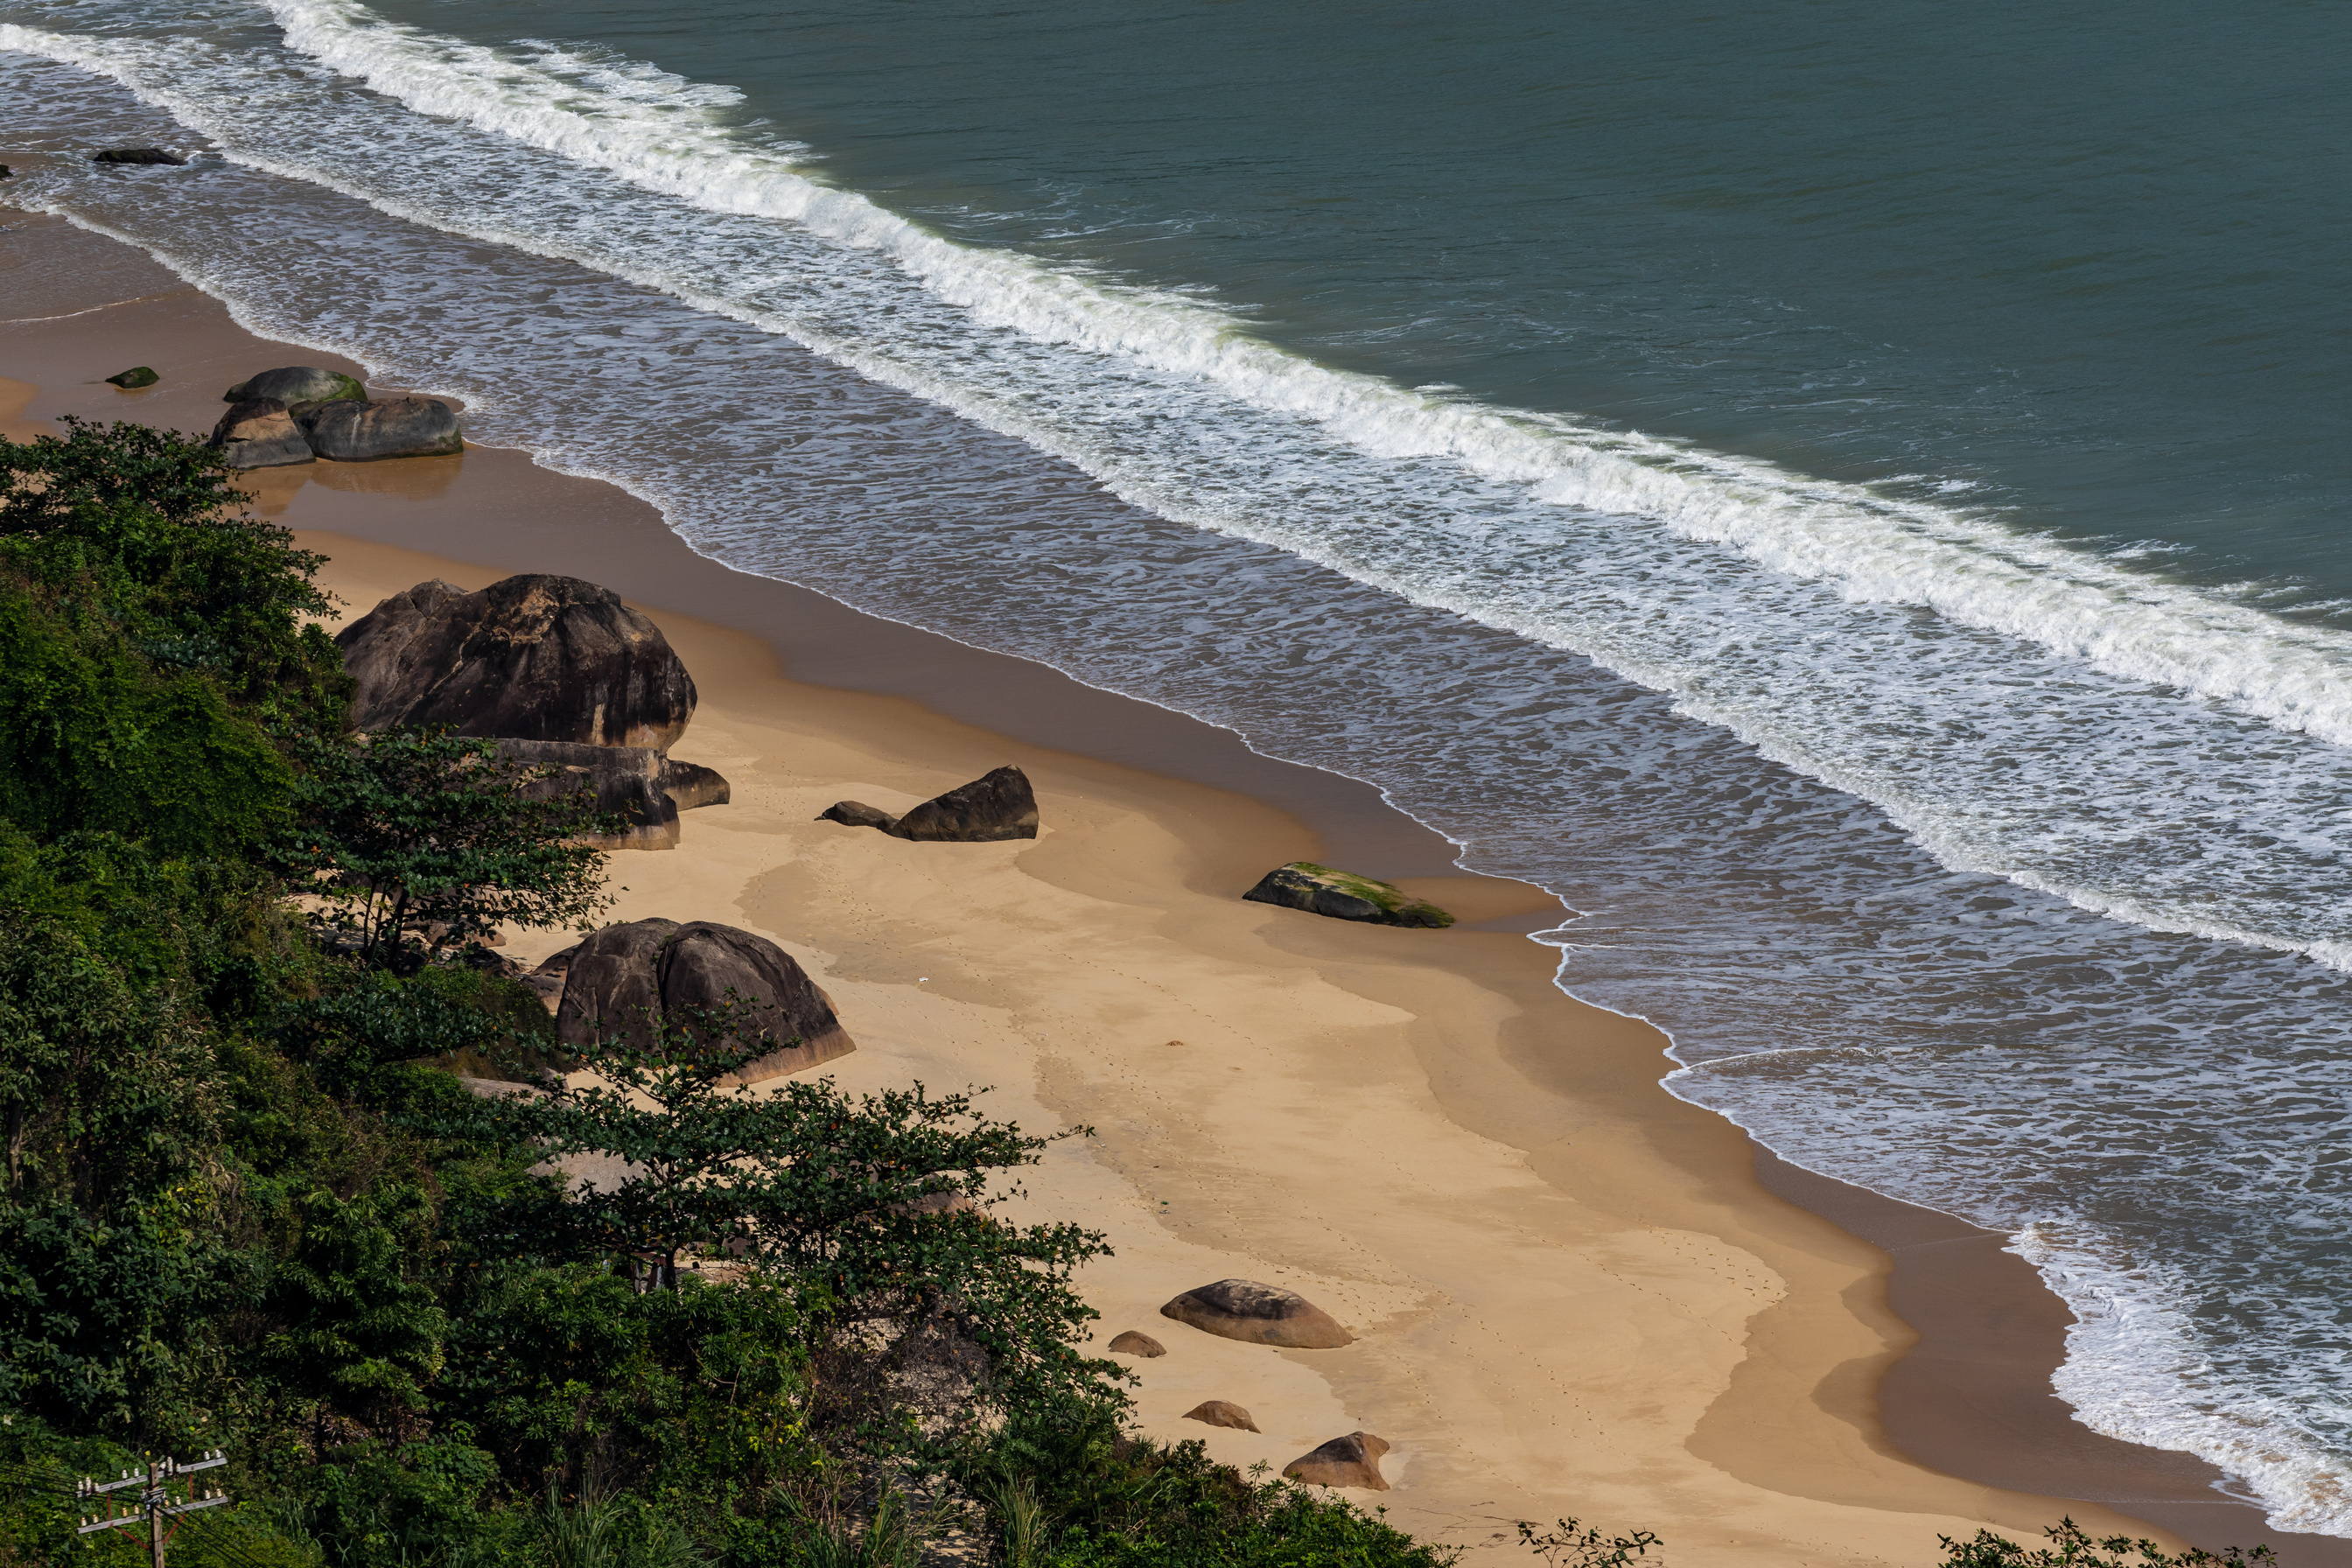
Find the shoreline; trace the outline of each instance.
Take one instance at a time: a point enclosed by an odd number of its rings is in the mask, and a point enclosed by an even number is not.
[[[1465,916],[1445,950],[1398,945],[1396,934],[1252,915],[1257,948],[1223,926],[1188,940],[1230,966],[1287,959],[1406,1026],[1364,1021],[1349,1031],[1402,1029],[1383,1057],[1389,1087],[1480,1144],[1470,1168],[1507,1149],[1545,1191],[1512,1198],[1538,1236],[1567,1222],[1532,1218],[1564,1202],[1599,1217],[1609,1236],[1669,1238],[1630,1261],[1633,1276],[1674,1278],[1678,1309],[1730,1345],[1663,1424],[1687,1428],[1662,1449],[1652,1432],[1640,1446],[1655,1465],[1675,1447],[1750,1491],[1803,1503],[1763,1528],[1740,1522],[1757,1503],[1677,1480],[1675,1520],[1639,1512],[1655,1487],[1586,1473],[1559,1511],[1596,1512],[1606,1497],[1611,1524],[1660,1530],[1671,1561],[1730,1560],[1846,1561],[1927,1560],[1937,1531],[1964,1535],[1979,1518],[2022,1540],[2069,1510],[2097,1533],[2151,1522],[2197,1542],[2273,1543],[2294,1563],[2352,1562],[2352,1542],[2260,1531],[2258,1511],[2207,1490],[2199,1460],[2095,1437],[2047,1392],[2068,1314],[1992,1234],[1784,1165],[1716,1117],[1664,1093],[1663,1038],[1644,1025],[1578,1004],[1552,987],[1550,952],[1511,933],[1554,923],[1558,901],[1526,885],[1459,872],[1445,840],[1388,807],[1370,786],[1255,755],[1228,731],[705,560],[617,488],[541,470],[521,452],[473,447],[463,457],[353,468],[321,464],[252,475],[262,513],[341,553],[325,574],[354,595],[429,568],[470,586],[518,570],[560,571],[608,584],[710,652],[688,661],[727,668],[680,752],[766,702],[820,716],[824,735],[919,734],[951,751],[1044,751],[1066,798],[1192,819],[1184,852],[1160,851],[1203,908],[1160,917],[1197,922],[1233,897],[1238,850],[1323,859],[1397,880]],[[160,287],[66,322],[11,323],[8,374],[47,388],[8,422],[72,411],[204,429],[219,410],[217,388],[268,363],[351,363],[247,338],[215,302],[148,263]],[[1039,1101],[1054,1115],[1112,1128],[1096,1159],[1131,1189],[1151,1181],[1100,1069],[1039,1057]],[[1454,1540],[1479,1512],[1455,1480],[1421,1481],[1423,1460],[1404,1457],[1387,1505],[1406,1528]],[[742,900],[833,986],[845,973],[805,897]],[[707,817],[690,814],[680,851],[616,857],[614,874],[648,886],[738,872],[701,865]],[[1380,1419],[1393,1397],[1351,1352],[1325,1387],[1350,1418]],[[166,372],[151,393],[121,395],[95,378],[139,362]],[[1294,1223],[1251,1213],[1234,1225],[1265,1258]],[[1045,879],[1100,891],[1105,867],[1070,862]],[[1423,1342],[1401,1364],[1426,1382],[1451,1353]],[[1433,1324],[1444,1311],[1373,1300],[1358,1309]],[[1545,1310],[1517,1300],[1484,1316],[1545,1329]],[[1549,1413],[1520,1402],[1493,1414],[1515,1430]],[[1149,1409],[1155,1436],[1202,1436]],[[1322,1378],[1326,1362],[1285,1353],[1299,1378]],[[1428,1005],[1442,991],[1467,1008],[1447,1020]],[[1160,893],[1129,887],[1116,900],[1140,907]],[[1229,1162],[1201,1155],[1193,1163],[1230,1182]],[[1856,1515],[1906,1517],[1900,1532]],[[1514,1488],[1529,1507],[1553,1488]],[[854,982],[904,992],[906,978]],[[1759,1260],[1782,1289],[1757,1288]],[[967,974],[972,1006],[991,985]]]

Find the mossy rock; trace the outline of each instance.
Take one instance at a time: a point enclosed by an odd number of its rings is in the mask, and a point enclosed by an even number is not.
[[[1337,919],[1429,930],[1454,925],[1454,915],[1389,883],[1308,862],[1293,862],[1269,872],[1244,896],[1245,900],[1279,905]]]
[[[152,368],[142,365],[106,378],[106,383],[126,390],[134,390],[154,385],[161,378]]]
[[[230,404],[273,398],[292,407],[332,402],[368,400],[365,386],[352,377],[315,367],[293,366],[265,371],[225,391],[223,400]]]

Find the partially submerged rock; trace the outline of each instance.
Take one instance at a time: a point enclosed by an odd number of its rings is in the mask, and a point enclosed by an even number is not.
[[[859,802],[844,800],[828,808],[817,818],[856,826],[873,826],[895,837],[922,841],[981,842],[1031,838],[1037,837],[1038,815],[1034,791],[1021,769],[1007,765],[917,806],[899,818]]]
[[[138,390],[155,384],[161,378],[152,367],[141,365],[105,378],[106,383],[125,390]]]
[[[1352,1342],[1352,1336],[1332,1317],[1294,1292],[1252,1280],[1230,1279],[1198,1288],[1177,1297],[1160,1309],[1162,1315],[1218,1336],[1253,1343],[1298,1349],[1339,1348]]]
[[[1360,1431],[1328,1441],[1283,1468],[1282,1475],[1308,1484],[1374,1490],[1391,1489],[1379,1470],[1379,1458],[1391,1449],[1389,1443],[1376,1436]]]
[[[677,844],[677,807],[666,787],[668,764],[660,752],[650,748],[610,746],[499,737],[497,743],[501,753],[511,760],[551,772],[525,788],[528,797],[545,798],[583,790],[593,795],[597,811],[621,818],[618,833],[583,836],[583,841],[608,849],[671,849]]]
[[[450,724],[464,734],[667,750],[687,729],[698,700],[693,680],[656,625],[604,588],[572,577],[530,574],[508,578],[473,595],[436,580],[388,598],[336,637],[355,683],[352,720],[362,730],[403,725]]]
[[[232,468],[242,470],[312,462],[315,455],[283,402],[272,398],[236,403],[223,415],[208,442]]]
[[[272,397],[291,406],[341,400],[365,402],[366,391],[361,383],[347,375],[311,366],[290,366],[264,371],[226,390],[223,395],[223,402],[235,403]]]
[[[186,163],[186,159],[161,148],[106,149],[94,154],[91,161],[96,163],[112,165],[162,165],[181,166]]]
[[[1154,1338],[1136,1331],[1125,1331],[1112,1339],[1107,1348],[1110,1352],[1147,1359],[1160,1358],[1167,1353],[1164,1346]]]
[[[1197,1405],[1182,1417],[1215,1426],[1254,1432],[1260,1431],[1248,1412],[1239,1405],[1222,1400],[1207,1400]]]
[[[556,1021],[558,1038],[577,1049],[616,1037],[650,1044],[653,1022],[662,1019],[700,1038],[699,1016],[720,1007],[729,995],[762,1008],[755,1027],[778,1046],[739,1071],[737,1081],[751,1082],[805,1069],[855,1049],[827,997],[791,956],[775,944],[750,931],[714,923],[650,919],[605,927],[571,951]]]
[[[677,810],[682,811],[706,805],[730,804],[732,790],[728,780],[711,768],[667,758],[660,784]]]
[[[1454,923],[1454,916],[1388,883],[1301,860],[1267,872],[1243,898],[1343,920],[1414,928],[1445,928]]]
[[[296,416],[314,452],[320,458],[341,462],[361,462],[399,458],[459,454],[464,448],[457,413],[439,400],[412,396],[369,402],[339,399],[297,407]]]

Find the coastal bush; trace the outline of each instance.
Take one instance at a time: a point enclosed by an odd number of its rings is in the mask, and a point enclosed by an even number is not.
[[[2243,1568],[2250,1564],[2276,1563],[2275,1554],[2266,1546],[2247,1550],[2231,1546],[2219,1556],[2196,1548],[2177,1555],[2167,1552],[2150,1540],[2121,1536],[2093,1539],[2069,1517],[2044,1530],[2047,1546],[2026,1546],[1983,1529],[1967,1542],[1938,1536],[1945,1555],[1939,1568]]]

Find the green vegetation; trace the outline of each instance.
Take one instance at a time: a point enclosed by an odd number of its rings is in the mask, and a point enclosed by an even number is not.
[[[2276,1563],[2275,1555],[2266,1546],[2247,1551],[2232,1547],[2218,1556],[2196,1548],[2177,1555],[2167,1552],[2151,1541],[2121,1536],[2093,1539],[2069,1518],[2043,1531],[2050,1545],[2032,1548],[1983,1530],[1967,1542],[1938,1537],[1946,1553],[1941,1568],[2243,1568],[2249,1564]]]
[[[0,1115],[6,1134],[6,1199],[0,1206],[0,1563],[131,1563],[140,1544],[116,1532],[79,1538],[74,1479],[220,1447],[233,1505],[184,1516],[169,1551],[185,1568],[724,1568],[777,1563],[909,1565],[946,1534],[1019,1568],[1155,1563],[1441,1568],[1451,1559],[1334,1497],[1215,1466],[1198,1442],[1164,1447],[1125,1434],[1119,1374],[1078,1349],[1091,1317],[1071,1282],[1103,1238],[1066,1224],[1013,1225],[991,1212],[1050,1142],[918,1085],[854,1099],[820,1081],[745,1093],[727,1075],[779,1043],[749,1009],[673,1021],[648,1044],[564,1052],[535,995],[469,961],[495,926],[574,927],[602,908],[603,856],[571,840],[595,822],[582,796],[549,798],[485,743],[436,733],[346,734],[347,679],[317,616],[316,559],[253,520],[203,447],[137,426],[69,424],[63,437],[0,445]],[[537,1085],[478,1096],[457,1072]],[[566,1088],[548,1064],[596,1068],[603,1083]],[[590,1162],[584,1185],[550,1170],[565,1157]]]

